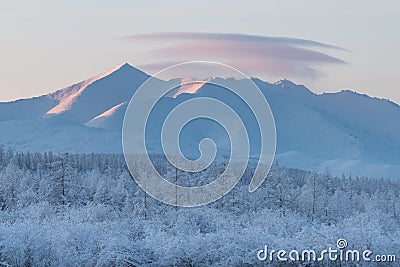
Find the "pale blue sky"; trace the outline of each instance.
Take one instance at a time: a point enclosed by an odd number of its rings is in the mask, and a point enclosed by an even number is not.
[[[400,0],[377,0],[295,1],[290,0],[272,1],[158,1],[109,1],[104,0],[68,1],[39,0],[35,1],[2,1],[0,11],[0,52],[1,58],[0,101],[10,100],[44,94],[66,86],[89,77],[117,65],[127,62],[135,66],[145,65],[155,58],[148,58],[150,47],[163,44],[164,40],[157,40],[152,44],[121,38],[132,35],[167,32],[236,33],[272,37],[283,37],[307,39],[347,49],[351,52],[320,47],[312,49],[345,61],[349,64],[335,64],[320,62],[306,63],[319,73],[314,77],[295,75],[283,68],[281,72],[272,72],[271,68],[259,69],[256,74],[269,82],[284,78],[288,78],[298,83],[303,83],[315,92],[332,92],[350,88],[362,93],[390,99],[400,104],[400,89],[398,84],[400,52],[400,36],[398,28],[400,24]]]

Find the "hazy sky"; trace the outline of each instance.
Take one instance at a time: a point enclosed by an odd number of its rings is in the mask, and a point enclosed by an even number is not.
[[[69,1],[40,0],[36,1],[2,1],[0,11],[0,74],[0,102],[44,94],[90,77],[114,66],[127,62],[134,66],[143,66],[151,74],[165,64],[195,59],[215,60],[234,65],[250,76],[258,76],[270,82],[285,78],[304,84],[315,92],[332,92],[344,89],[351,89],[374,96],[390,99],[400,104],[399,72],[400,66],[400,36],[398,28],[400,24],[400,0],[346,0],[324,1],[319,0],[301,1],[284,0],[276,1],[158,1],[111,1],[101,0]]]

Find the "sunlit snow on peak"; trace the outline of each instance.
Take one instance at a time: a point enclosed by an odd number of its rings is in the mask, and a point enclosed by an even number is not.
[[[73,104],[76,100],[88,86],[97,81],[115,72],[124,67],[131,66],[127,63],[119,65],[112,68],[91,78],[71,87],[70,90],[64,90],[62,94],[57,95],[57,99],[60,103],[54,107],[47,112],[46,115],[57,115],[62,113],[70,109]]]
[[[188,94],[195,94],[203,85],[212,80],[212,78],[210,77],[205,80],[201,80],[194,78],[183,78],[181,82],[181,85],[177,92],[173,95],[173,98],[175,98],[181,94],[185,93]]]

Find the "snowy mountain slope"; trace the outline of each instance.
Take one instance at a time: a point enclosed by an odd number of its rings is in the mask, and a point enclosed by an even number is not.
[[[1,145],[15,149],[18,151],[38,151],[43,152],[47,151],[71,153],[119,153],[122,149],[120,133],[108,131],[101,129],[87,127],[75,122],[51,118],[46,119],[24,120],[0,122],[0,141]]]
[[[50,115],[55,114],[60,114],[72,109],[72,106],[77,102],[80,97],[85,91],[87,87],[100,80],[110,75],[115,72],[120,70],[124,68],[129,68],[129,65],[125,64],[123,65],[114,67],[102,73],[82,82],[67,88],[63,90],[58,91],[53,94],[50,94],[49,97],[57,99],[60,102],[46,113],[46,114]]]
[[[120,131],[122,128],[123,119],[126,111],[127,106],[127,102],[124,102],[117,105],[97,116],[86,123],[85,124],[86,126],[91,127],[101,128],[111,130]]]
[[[16,101],[0,103],[0,122],[4,121],[13,120],[21,120],[38,118],[44,114],[50,109],[57,104],[57,100],[51,98],[47,96],[41,96],[35,98],[16,100]]]
[[[90,120],[109,109],[123,102],[129,101],[129,100],[135,91],[149,76],[143,72],[134,68],[128,64],[124,64],[105,73],[86,82],[78,89],[67,93],[59,98],[59,104],[46,113],[48,115],[58,116],[61,118],[83,123],[85,123]]]
[[[72,85],[49,94],[34,98],[17,100],[12,102],[0,103],[0,121],[34,119],[44,117],[57,116],[61,118],[83,123],[88,121],[105,111],[120,103],[128,101],[135,91],[149,76],[143,72],[127,64],[123,64],[112,68],[100,74],[81,82]]]
[[[351,173],[356,175],[381,176],[400,178],[400,107],[391,101],[372,98],[349,91],[317,95],[301,85],[297,85],[287,80],[279,81],[273,84],[253,78],[268,100],[274,115],[277,129],[277,158],[282,164],[292,167],[307,169],[315,168],[319,169],[330,168],[334,174]],[[121,152],[121,128],[127,104],[136,90],[149,76],[126,63],[85,81],[47,95],[35,98],[0,104],[0,144],[20,150],[66,152]],[[179,103],[191,98],[202,96],[217,98],[230,105],[245,121],[252,142],[251,153],[256,155],[260,145],[257,125],[249,109],[240,101],[224,90],[220,90],[208,83],[199,83],[192,86],[183,86],[174,90],[161,101],[150,117],[148,142],[150,150],[156,152],[162,151],[159,139],[161,125],[169,111]],[[199,120],[187,125],[182,132],[181,142],[184,153],[192,157],[198,157],[198,141],[205,137],[213,138],[223,153],[230,151],[226,135],[221,127],[204,120]],[[242,84],[241,80],[214,78],[226,83]],[[159,82],[169,87],[172,81],[160,81]]]
[[[202,86],[211,80],[211,78],[209,78],[203,81],[198,81],[197,79],[189,78],[183,78],[181,84],[180,88],[174,93],[173,97],[175,98],[181,94],[185,93],[188,94],[193,94],[197,92]]]
[[[325,94],[318,96],[318,101],[316,101],[315,106],[324,111],[339,119],[348,126],[356,130],[362,130],[373,138],[383,138],[388,145],[400,148],[400,120],[399,111],[400,107],[396,104],[387,100],[372,98],[365,95],[361,95],[351,91],[344,91],[334,94]],[[377,141],[371,140],[373,143]]]
[[[378,177],[383,176],[396,178],[400,177],[400,150],[397,145],[391,145],[384,134],[386,130],[381,130],[382,134],[369,131],[368,127],[362,128],[358,125],[369,125],[362,116],[348,116],[344,113],[340,114],[344,109],[337,103],[320,104],[320,99],[325,96],[316,95],[303,86],[296,85],[288,81],[282,81],[275,84],[270,84],[259,80],[255,80],[268,100],[274,115],[277,131],[277,159],[285,165],[305,169],[315,168],[323,172],[326,167],[332,170],[334,174],[353,173]],[[196,93],[200,96],[208,96],[220,99],[227,103],[233,103],[234,108],[239,106],[223,92],[218,93],[216,89],[211,90],[204,86]],[[376,99],[368,98],[380,109],[390,108],[391,112],[400,116],[400,108],[393,103]],[[379,125],[379,121],[387,121],[389,111],[375,114],[375,125]],[[360,114],[369,114],[369,105],[357,107]],[[394,125],[389,124],[391,128],[400,129],[400,124],[393,120]],[[255,127],[250,124],[250,132],[255,132]],[[244,114],[244,110],[240,108],[238,114]],[[249,136],[253,143],[258,141]],[[324,111],[323,106],[330,108]],[[351,108],[347,111],[351,113]],[[248,114],[243,116],[247,118]],[[357,100],[353,101],[357,104]]]
[[[128,101],[136,90],[149,76],[143,72],[127,64],[123,64],[91,78],[60,90],[39,97],[14,101],[0,104],[0,144],[19,150],[66,152],[76,153],[81,152],[103,152],[116,153],[122,151],[120,130],[122,123],[124,108],[119,116],[116,120],[103,118],[104,123],[94,122],[100,120],[99,115],[123,102]],[[91,127],[85,126],[86,121]],[[108,131],[101,128],[109,129],[114,131]],[[111,118],[113,114],[108,114]]]

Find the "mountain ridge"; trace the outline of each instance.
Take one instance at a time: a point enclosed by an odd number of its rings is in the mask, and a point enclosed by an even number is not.
[[[393,177],[400,177],[400,106],[391,101],[372,97],[347,90],[334,93],[315,94],[303,85],[298,85],[288,80],[282,80],[271,84],[257,78],[251,78],[259,87],[268,101],[275,118],[278,139],[276,160],[287,166],[310,170],[316,163],[321,169],[326,168],[332,169],[337,174],[344,172],[363,175]],[[8,146],[18,150],[65,152],[78,153],[82,152],[121,153],[121,128],[127,104],[139,86],[151,76],[125,63],[81,82],[42,96],[10,102],[0,103],[0,145]],[[176,89],[176,93],[169,94],[159,115],[165,113],[174,105],[194,97],[203,96],[218,98],[229,103],[232,99],[212,86],[208,83],[186,87],[190,91],[186,92],[184,86]],[[219,130],[206,124],[199,124],[194,129],[186,131],[187,135],[182,142],[188,144],[213,134],[218,139]],[[244,109],[234,101],[232,105],[240,113],[246,114]],[[229,83],[240,83],[241,80],[216,78]],[[198,152],[195,146],[187,150],[195,156]],[[251,125],[249,132],[255,132],[255,126]],[[162,123],[162,115],[155,120]],[[168,86],[169,81],[159,80]],[[158,151],[153,146],[152,151]]]

